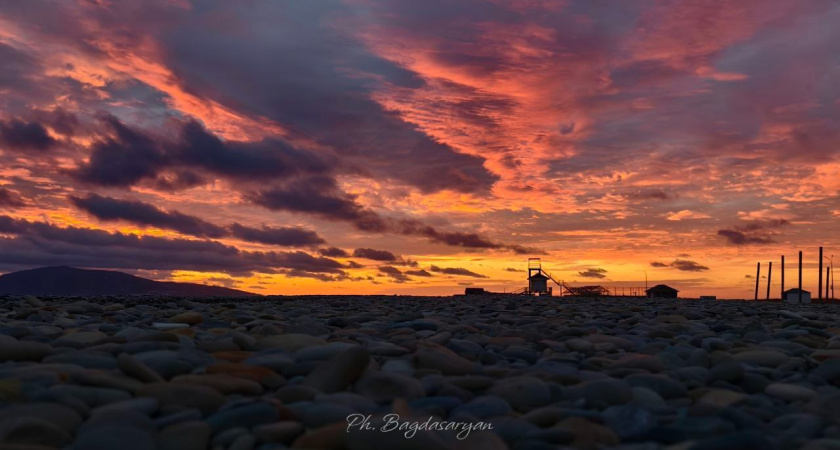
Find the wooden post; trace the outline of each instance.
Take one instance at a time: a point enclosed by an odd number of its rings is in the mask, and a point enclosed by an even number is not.
[[[757,301],[758,299],[759,284],[760,278],[760,262],[758,262],[757,265],[756,279],[755,286],[755,293],[754,300]]]
[[[821,304],[822,296],[822,279],[823,257],[823,248],[821,245],[819,248],[819,268],[818,273],[819,277],[818,286],[818,298]]]
[[[799,288],[798,297],[798,301],[801,305],[802,301],[802,251],[799,251],[799,259],[798,280],[798,290]]]
[[[770,289],[772,273],[772,262],[773,261],[769,262],[768,274],[767,283],[767,290],[766,299],[769,300],[770,298]]]
[[[829,282],[830,266],[826,268],[826,277],[825,294],[825,298],[827,299],[831,298],[829,296],[829,287],[830,283]]]
[[[784,255],[781,255],[781,293],[780,297],[784,302],[784,297],[785,277],[785,259]]]

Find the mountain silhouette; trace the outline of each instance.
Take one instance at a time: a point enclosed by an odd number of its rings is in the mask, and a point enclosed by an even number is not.
[[[158,295],[196,297],[201,296],[225,296],[229,297],[258,296],[258,294],[229,288],[192,283],[164,282],[147,279],[116,271],[82,269],[64,266],[52,266],[10,273],[0,276],[0,294],[25,295],[72,296],[121,295]]]

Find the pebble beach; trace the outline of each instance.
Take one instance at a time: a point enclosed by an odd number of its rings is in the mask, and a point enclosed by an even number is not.
[[[360,449],[628,449],[840,449],[840,306],[738,301],[544,298],[503,296],[449,297],[267,297],[259,299],[95,298],[6,297],[0,298],[0,450],[39,450]],[[383,427],[396,420],[393,431]]]

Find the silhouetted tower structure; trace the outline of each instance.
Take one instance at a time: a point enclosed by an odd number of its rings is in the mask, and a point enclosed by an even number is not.
[[[544,294],[551,295],[551,290],[548,286],[549,277],[542,272],[540,258],[529,258],[528,263],[528,281],[529,283],[528,288],[529,294]]]

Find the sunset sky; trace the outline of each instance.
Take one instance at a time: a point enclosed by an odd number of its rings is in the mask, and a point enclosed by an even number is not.
[[[794,287],[796,251],[805,251],[805,288],[817,290],[817,246],[840,261],[840,2],[833,0],[143,0],[0,1],[0,273],[51,265],[114,269],[160,280],[196,281],[266,294],[453,294],[471,285],[499,291],[525,287],[527,257],[537,256],[555,277],[568,283],[637,286],[667,283],[686,296],[752,297],[756,261],[774,261],[772,294],[779,296],[778,256],[787,255],[787,287]]]

